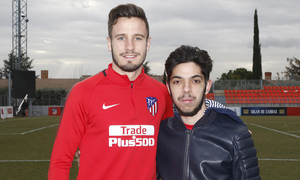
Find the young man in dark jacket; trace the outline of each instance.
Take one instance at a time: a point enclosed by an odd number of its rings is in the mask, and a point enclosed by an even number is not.
[[[250,133],[240,118],[232,111],[226,108],[221,104],[214,101],[204,100],[205,94],[209,93],[212,83],[209,79],[209,75],[212,69],[212,61],[207,52],[196,47],[186,46],[181,46],[171,53],[164,66],[168,76],[167,86],[172,98],[177,111],[174,116],[161,122],[158,139],[157,162],[157,167],[158,173],[163,180],[190,179],[206,179],[231,180],[260,179],[259,173],[258,160],[256,156],[256,150]]]

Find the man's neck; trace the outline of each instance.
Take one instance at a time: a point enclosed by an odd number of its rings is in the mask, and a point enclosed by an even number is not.
[[[124,71],[117,66],[117,65],[113,63],[112,65],[112,69],[118,73],[118,74],[123,75],[127,75],[128,79],[131,81],[133,81],[141,74],[142,70],[142,66],[140,67],[136,70],[132,72],[128,72]]]
[[[202,118],[206,109],[207,108],[205,104],[204,103],[201,109],[200,109],[196,115],[192,116],[184,116],[180,115],[181,118],[184,123],[190,125],[194,125],[198,120]]]

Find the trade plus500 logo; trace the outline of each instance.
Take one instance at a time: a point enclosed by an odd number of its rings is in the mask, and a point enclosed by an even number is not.
[[[154,134],[154,126],[152,125],[111,125],[109,128],[109,147],[117,146],[119,147],[123,147],[144,146],[154,146],[155,144],[155,140],[154,138],[144,137],[141,136],[153,136]]]

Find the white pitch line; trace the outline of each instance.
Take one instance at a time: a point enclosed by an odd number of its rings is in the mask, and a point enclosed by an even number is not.
[[[266,127],[251,123],[245,123],[248,124],[262,128],[272,131],[283,134],[295,137],[300,139],[300,136],[299,136],[292,134],[281,131],[274,129],[273,129]]]
[[[56,124],[52,125],[40,128],[32,130],[26,132],[20,133],[22,135],[30,133],[41,130],[52,127],[56,126],[59,124]]]
[[[59,124],[55,124],[53,125],[47,126],[36,129],[35,129],[28,131],[20,133],[0,133],[0,135],[22,135],[30,133],[41,130],[52,127],[56,126]]]

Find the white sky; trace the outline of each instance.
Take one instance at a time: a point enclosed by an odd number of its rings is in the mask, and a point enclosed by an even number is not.
[[[216,80],[221,74],[241,67],[252,71],[253,22],[254,12],[257,7],[262,59],[262,72],[271,72],[274,79],[277,72],[283,72],[288,65],[287,58],[300,58],[300,0],[288,0],[284,1],[278,0],[209,0],[134,0],[130,2],[140,6],[145,10],[150,25],[151,47],[146,59],[149,63],[151,69],[150,73],[159,75],[163,74],[164,63],[170,52],[184,44],[195,46],[207,50],[214,61],[214,65],[211,79]],[[120,0],[27,0],[28,36],[28,56],[33,59],[33,64],[36,75],[40,75],[42,70],[49,70],[49,78],[78,78],[83,75],[93,75],[106,68],[111,61],[111,55],[107,48],[106,40],[107,32],[107,17],[110,10],[117,5],[129,2]],[[6,0],[1,0],[0,5],[0,67],[3,67],[3,60],[7,59],[12,47],[12,1]]]

